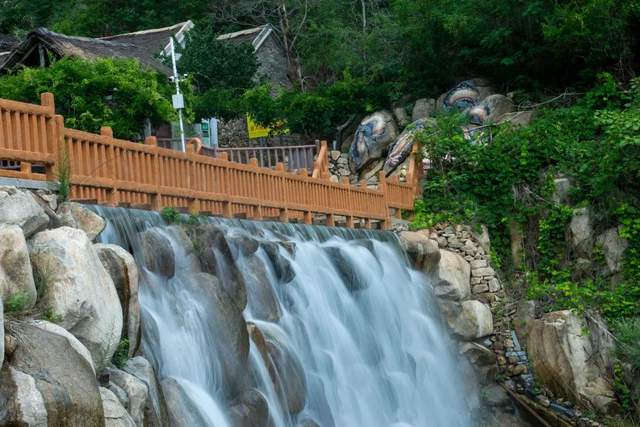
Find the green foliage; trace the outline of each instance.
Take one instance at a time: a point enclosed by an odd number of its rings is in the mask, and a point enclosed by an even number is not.
[[[413,227],[427,227],[442,221],[449,221],[487,224],[493,237],[493,246],[503,260],[509,260],[509,237],[507,224],[514,221],[525,226],[525,230],[536,230],[529,237],[526,266],[531,272],[527,275],[529,297],[545,302],[548,309],[570,309],[583,310],[596,306],[610,319],[640,315],[640,203],[639,199],[640,147],[637,141],[640,127],[640,91],[637,80],[624,88],[608,75],[602,75],[599,84],[576,103],[551,110],[540,111],[535,121],[529,127],[519,128],[502,125],[484,133],[475,144],[467,140],[460,127],[465,118],[455,114],[439,117],[436,126],[416,135],[432,164],[424,184],[424,202],[417,202]],[[606,279],[595,274],[580,278],[566,244],[566,231],[573,209],[555,204],[552,199],[552,178],[558,170],[573,178],[576,187],[571,196],[574,202],[591,205],[594,212],[601,212],[602,229],[616,223],[622,224],[621,234],[630,242],[624,261],[625,280],[612,288]]]
[[[52,307],[47,307],[42,314],[42,319],[43,319],[52,323],[58,323],[62,322],[63,318],[62,315],[59,314],[54,311]]]
[[[26,306],[29,300],[29,295],[25,292],[17,292],[8,297],[4,303],[4,308],[7,313],[13,313],[22,311]]]
[[[165,207],[161,210],[160,214],[164,221],[169,224],[180,224],[182,221],[181,214],[176,208],[170,207]]]
[[[616,352],[618,359],[631,365],[635,370],[640,371],[640,317],[618,319],[610,324],[611,329],[615,336],[617,341]]]
[[[57,176],[59,185],[58,188],[58,197],[61,202],[67,201],[69,197],[71,189],[71,168],[69,156],[67,151],[63,148],[61,148],[57,164]]]
[[[49,68],[26,68],[13,74],[0,77],[0,91],[3,97],[22,101],[39,103],[40,93],[48,91],[55,95],[57,113],[64,115],[66,126],[95,133],[103,126],[111,126],[116,137],[128,139],[141,139],[144,120],[148,118],[154,123],[170,121],[175,115],[170,102],[171,88],[163,75],[142,68],[137,61],[116,59],[103,59],[92,61],[77,59],[64,59],[53,63]]]
[[[129,348],[130,344],[128,338],[122,338],[119,343],[117,348],[113,356],[112,361],[115,366],[120,369],[124,368],[128,359]]]

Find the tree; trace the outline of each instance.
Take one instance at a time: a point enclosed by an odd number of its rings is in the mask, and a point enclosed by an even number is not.
[[[49,68],[26,68],[14,74],[4,76],[0,78],[0,93],[6,98],[27,102],[38,102],[40,94],[47,91],[55,95],[57,113],[64,115],[67,127],[93,132],[98,132],[101,126],[112,126],[115,136],[126,139],[141,139],[144,120],[149,119],[154,123],[168,122],[174,118],[174,111],[170,102],[171,88],[163,75],[142,68],[136,60],[102,59],[91,61],[67,58],[53,63]]]

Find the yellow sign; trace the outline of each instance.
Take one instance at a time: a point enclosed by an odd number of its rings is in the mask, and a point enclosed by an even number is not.
[[[271,129],[262,126],[255,122],[251,117],[252,116],[247,115],[246,117],[247,121],[248,133],[250,139],[260,138],[263,137],[267,137],[270,135]]]

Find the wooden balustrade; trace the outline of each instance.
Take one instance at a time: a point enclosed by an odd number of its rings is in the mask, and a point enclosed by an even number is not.
[[[70,170],[70,199],[110,205],[138,207],[159,210],[166,206],[213,215],[311,223],[316,219],[323,219],[327,225],[334,225],[337,217],[343,217],[348,228],[358,225],[370,228],[375,221],[382,228],[390,227],[389,212],[412,209],[416,188],[415,169],[410,167],[406,183],[400,183],[397,178],[387,179],[380,171],[378,190],[369,189],[365,182],[351,187],[348,180],[338,183],[329,180],[327,143],[322,141],[315,162],[310,162],[308,146],[300,146],[306,156],[298,165],[296,173],[285,171],[284,157],[270,156],[273,151],[256,149],[256,154],[244,163],[231,161],[233,150],[222,151],[215,157],[202,155],[203,147],[198,139],[188,141],[187,153],[159,147],[155,137],[149,137],[141,144],[114,138],[110,128],[104,127],[96,134],[65,128],[61,116],[55,115],[53,95],[44,93],[41,106],[0,99],[0,160],[20,163],[20,169],[0,169],[0,176],[5,177],[41,180],[56,180],[61,168],[67,163]],[[34,172],[34,166],[40,166],[40,173]]]

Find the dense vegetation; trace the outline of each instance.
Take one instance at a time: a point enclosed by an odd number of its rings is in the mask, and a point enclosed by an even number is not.
[[[639,0],[586,0],[567,2],[548,0],[478,2],[470,0],[366,0],[351,2],[335,0],[235,0],[145,1],[69,0],[64,2],[48,0],[2,0],[0,10],[0,32],[23,34],[35,26],[45,26],[68,34],[99,36],[168,25],[191,18],[209,34],[240,29],[270,22],[283,42],[296,89],[279,97],[274,107],[260,95],[271,91],[258,88],[247,95],[257,105],[234,101],[247,85],[244,79],[227,87],[217,83],[216,90],[203,90],[195,105],[198,116],[214,112],[223,117],[248,111],[268,122],[281,123],[283,119],[269,112],[275,108],[294,131],[328,135],[351,114],[361,114],[392,103],[404,104],[406,97],[435,96],[460,79],[472,75],[481,75],[491,78],[505,90],[525,90],[540,92],[591,83],[598,72],[607,70],[623,81],[631,75],[637,62],[640,4]],[[214,74],[220,82],[229,82],[231,76],[243,74],[252,64],[228,59],[241,57],[215,45],[210,51],[211,62],[225,65]]]
[[[115,136],[128,139],[141,139],[144,120],[148,119],[157,123],[170,121],[175,114],[170,101],[171,88],[165,78],[154,72],[143,69],[136,61],[104,59],[93,61],[74,59],[63,59],[46,68],[26,68],[17,73],[0,78],[0,94],[5,98],[37,103],[42,92],[49,91],[55,95],[56,112],[65,116],[66,126],[96,133],[103,126],[112,126]]]

